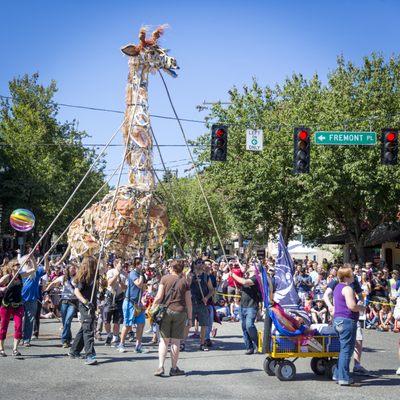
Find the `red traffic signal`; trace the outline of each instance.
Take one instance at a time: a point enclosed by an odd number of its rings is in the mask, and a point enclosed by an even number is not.
[[[397,136],[395,132],[387,132],[389,133],[385,133],[385,137],[386,141],[391,142],[395,141],[396,140],[396,136]]]
[[[217,129],[215,133],[218,138],[219,138],[225,135],[225,133],[226,133],[224,129],[220,128],[218,129]]]
[[[298,133],[298,138],[303,141],[307,140],[309,136],[308,132],[305,130],[300,130]]]

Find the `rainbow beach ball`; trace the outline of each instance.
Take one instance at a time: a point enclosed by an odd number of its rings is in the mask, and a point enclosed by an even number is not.
[[[30,211],[25,209],[17,209],[12,212],[12,213],[10,217],[10,225],[16,230],[20,232],[26,232],[31,231],[35,224],[35,218],[34,214]]]

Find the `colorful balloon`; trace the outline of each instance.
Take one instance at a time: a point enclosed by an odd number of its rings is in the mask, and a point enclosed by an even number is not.
[[[35,218],[34,214],[30,211],[25,209],[17,209],[12,212],[12,213],[10,217],[10,225],[16,230],[20,232],[27,232],[34,228],[35,222]]]

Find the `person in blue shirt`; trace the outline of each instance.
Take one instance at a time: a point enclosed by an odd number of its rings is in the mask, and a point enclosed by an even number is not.
[[[124,325],[121,331],[121,339],[118,347],[118,351],[123,354],[126,350],[125,345],[126,336],[131,330],[133,325],[136,325],[136,340],[135,353],[143,353],[142,344],[142,339],[145,322],[145,309],[142,303],[142,298],[143,288],[145,284],[145,280],[140,258],[136,258],[134,262],[134,267],[128,276],[127,283],[126,281],[127,288],[125,292],[125,297],[122,308],[123,310],[123,323]]]
[[[26,347],[30,347],[30,341],[31,341],[37,308],[40,295],[40,279],[47,273],[46,269],[42,265],[38,266],[35,261],[34,266],[34,270],[27,276],[22,279],[23,286],[22,291],[22,298],[24,305],[24,312],[23,335],[23,345]],[[49,261],[44,261],[47,263]]]

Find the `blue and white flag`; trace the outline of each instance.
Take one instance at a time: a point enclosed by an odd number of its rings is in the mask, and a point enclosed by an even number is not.
[[[275,265],[275,289],[273,298],[275,302],[280,304],[283,308],[298,308],[299,304],[301,304],[294,282],[294,265],[284,241],[281,229],[280,229],[278,243],[278,253]]]

